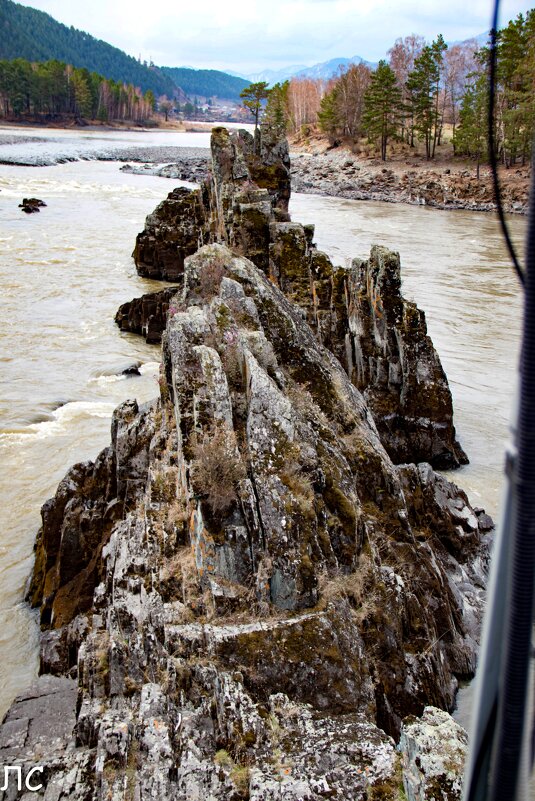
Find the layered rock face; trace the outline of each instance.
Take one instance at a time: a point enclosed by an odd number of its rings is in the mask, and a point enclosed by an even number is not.
[[[446,709],[452,707],[457,676],[474,671],[486,560],[485,533],[492,523],[471,508],[464,494],[426,465],[396,467],[387,455],[365,401],[333,354],[320,344],[302,314],[252,262],[219,245],[208,245],[186,260],[184,286],[164,334],[160,400],[139,410],[132,402],[119,407],[114,418],[112,444],[95,463],[74,467],[44,510],[32,590],[42,616],[41,678],[32,695],[56,723],[58,747],[43,753],[47,784],[67,798],[257,799],[398,798],[402,767],[394,742],[406,714],[419,715],[427,702]],[[25,730],[19,739],[0,735],[0,754],[29,771],[40,727],[23,709],[23,699],[15,704],[2,731]],[[74,604],[74,587],[84,588]]]
[[[385,449],[396,463],[428,461],[437,469],[454,468],[468,461],[456,438],[451,394],[440,360],[427,333],[424,313],[401,296],[400,256],[381,247],[373,247],[368,261],[355,260],[350,269],[338,268],[313,243],[314,227],[291,222],[287,213],[290,190],[288,148],[269,132],[263,134],[261,156],[255,156],[253,139],[245,130],[230,134],[224,129],[215,129],[212,136],[212,177],[200,190],[176,189],[147,219],[145,230],[138,236],[134,253],[138,270],[142,275],[175,280],[182,274],[185,254],[194,254],[198,243],[221,242],[254,262],[302,311],[318,338],[340,360],[354,384],[363,392],[373,414]],[[148,331],[154,342],[164,324],[163,316],[146,312],[135,330]],[[119,313],[121,328],[132,313],[129,309],[147,305],[146,295]]]
[[[141,407],[129,400],[114,412],[111,444],[94,461],[73,466],[43,510],[29,599],[41,614],[41,675],[36,685],[14,703],[0,729],[0,756],[25,776],[37,763],[44,768],[42,796],[48,799],[176,799],[180,801],[293,801],[401,799],[401,785],[417,799],[450,765],[414,773],[412,754],[432,750],[447,725],[459,677],[474,673],[485,582],[490,519],[428,463],[395,465],[388,449],[416,448],[417,438],[388,429],[392,408],[410,421],[418,395],[446,398],[447,384],[419,311],[399,295],[399,258],[375,247],[369,260],[338,270],[312,245],[313,230],[288,221],[283,147],[273,141],[262,188],[251,182],[250,164],[256,164],[251,140],[215,131],[213,188],[172,199],[188,213],[203,206],[202,238],[218,239],[188,256],[179,235],[174,251],[155,235],[151,259],[182,276],[180,284],[121,313],[133,328],[166,316],[159,399]],[[426,448],[438,457],[444,452],[428,423]],[[22,797],[25,790],[10,786],[0,801]],[[429,703],[435,706],[417,731],[415,719]],[[193,225],[188,218],[179,223],[193,242]],[[394,741],[404,732],[401,755]]]

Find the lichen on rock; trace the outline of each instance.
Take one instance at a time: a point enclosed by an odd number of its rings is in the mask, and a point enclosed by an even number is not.
[[[399,255],[379,246],[372,247],[369,260],[355,259],[350,268],[337,268],[313,243],[314,227],[290,221],[287,204],[290,196],[288,147],[265,128],[261,136],[261,155],[255,155],[252,136],[245,131],[229,132],[221,127],[212,132],[212,175],[199,190],[178,189],[149,216],[144,231],[138,237],[134,254],[139,274],[175,280],[182,276],[184,256],[193,254],[202,243],[221,243],[251,260],[298,306],[319,340],[340,360],[354,384],[362,391],[374,417],[383,445],[396,463],[428,461],[437,469],[454,468],[468,461],[456,437],[451,394],[440,360],[426,329],[425,314],[401,295],[401,271]],[[145,296],[121,307],[115,320],[124,330],[136,330],[155,341],[166,323],[163,304],[171,296],[168,289],[164,295]]]

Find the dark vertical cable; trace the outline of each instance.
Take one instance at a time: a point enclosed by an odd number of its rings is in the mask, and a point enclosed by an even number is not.
[[[494,125],[495,95],[497,64],[497,36],[498,22],[499,0],[495,0],[493,19],[491,31],[491,39],[489,73],[489,92],[488,127],[489,160],[492,172],[495,201],[498,215],[505,241],[517,275],[522,285],[524,285],[524,275],[519,263],[514,246],[511,240],[502,205],[495,148]]]

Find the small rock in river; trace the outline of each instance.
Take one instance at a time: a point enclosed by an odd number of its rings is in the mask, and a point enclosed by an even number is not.
[[[40,207],[46,207],[47,204],[43,201],[39,199],[35,198],[24,198],[22,202],[19,206],[24,212],[28,213],[32,213],[39,212]]]

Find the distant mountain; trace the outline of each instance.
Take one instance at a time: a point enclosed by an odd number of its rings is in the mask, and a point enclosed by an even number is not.
[[[109,78],[139,86],[144,92],[151,89],[157,97],[164,94],[170,97],[179,93],[171,78],[155,67],[145,66],[119,49],[72,27],[68,27],[58,22],[48,14],[7,0],[0,0],[0,59],[10,60],[18,57],[33,61],[45,61],[53,59],[68,63],[76,67],[83,67]]]
[[[353,64],[363,64],[371,68],[375,68],[377,64],[366,60],[356,55],[350,58],[344,57],[334,58],[324,62],[319,63],[309,67],[301,65],[290,66],[279,70],[267,70],[257,73],[251,74],[247,76],[251,81],[267,81],[271,86],[279,82],[292,78],[308,78],[328,80],[338,74],[340,67],[347,68]]]
[[[338,74],[340,68],[347,68],[352,65],[356,65],[363,64],[375,70],[377,64],[366,60],[356,55],[350,58],[335,58],[303,69],[296,73],[294,77],[301,78],[306,78],[323,79],[327,80]]]
[[[306,65],[293,65],[277,70],[268,69],[245,76],[252,82],[256,82],[265,81],[272,86],[277,83],[280,83],[292,77],[302,70],[307,69]]]
[[[196,96],[209,97],[215,96],[219,98],[234,100],[238,100],[241,91],[251,84],[249,80],[220,71],[188,68],[184,67],[162,67],[162,72],[169,77],[178,85],[192,98]]]
[[[465,44],[470,41],[475,40],[480,48],[484,47],[488,44],[489,40],[490,32],[485,32],[478,35],[464,40],[460,40],[447,43],[449,47],[457,45]]]

